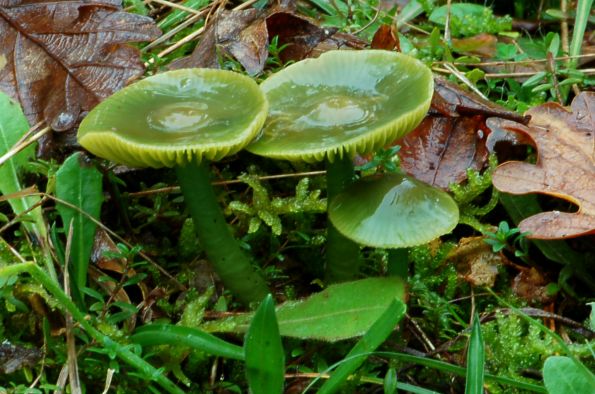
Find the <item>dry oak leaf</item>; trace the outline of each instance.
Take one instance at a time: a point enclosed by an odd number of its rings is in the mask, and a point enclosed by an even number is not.
[[[37,0],[0,0],[0,89],[20,102],[31,124],[44,121],[58,132],[74,128],[82,111],[88,111],[102,100],[123,87],[130,79],[141,75],[144,69],[139,57],[138,50],[124,43],[148,41],[160,36],[160,32],[151,18],[121,11],[121,0],[81,0],[59,1]]]
[[[538,152],[536,165],[523,162],[507,162],[499,166],[493,174],[493,185],[501,191],[513,194],[542,193],[570,201],[578,206],[578,212],[572,213],[555,211],[543,212],[525,219],[518,225],[522,232],[531,232],[529,237],[539,239],[559,239],[575,237],[595,233],[595,92],[584,92],[574,99],[571,106],[572,113],[556,103],[548,103],[534,108],[526,112],[532,117],[528,127],[512,122],[502,122],[501,126],[508,130],[525,134],[534,142]]]

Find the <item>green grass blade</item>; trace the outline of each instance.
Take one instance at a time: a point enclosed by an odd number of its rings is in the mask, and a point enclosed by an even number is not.
[[[227,342],[210,334],[206,333],[195,328],[171,325],[169,324],[154,324],[138,328],[131,337],[132,341],[142,346],[165,345],[170,345],[183,346],[202,351],[206,353],[227,358],[239,360],[244,360],[244,351],[242,347]]]
[[[56,174],[56,197],[72,205],[78,209],[62,204],[57,204],[57,209],[62,219],[65,234],[68,234],[71,221],[73,227],[69,266],[72,280],[71,293],[81,307],[83,300],[81,289],[86,286],[88,266],[95,237],[96,225],[84,212],[98,220],[103,199],[102,188],[102,174],[90,164],[84,162],[83,156],[79,153],[75,153],[65,160],[63,164]]]
[[[473,323],[467,356],[467,362],[466,385],[465,394],[483,394],[485,353],[484,345],[481,333],[481,326],[477,312],[473,318]]]
[[[270,293],[260,305],[253,318],[247,333],[244,346],[246,366],[246,374],[250,390],[254,394],[269,394],[282,393],[284,380],[284,352],[275,312],[274,302]]]
[[[381,345],[392,332],[397,324],[405,314],[406,308],[405,304],[398,299],[394,299],[389,306],[381,316],[370,328],[360,340],[356,344],[345,358],[343,362],[332,375],[329,380],[325,382],[318,392],[320,394],[328,394],[337,392],[351,374],[365,361],[367,357],[359,357],[360,355],[374,351],[377,347]]]
[[[460,376],[466,376],[466,368],[430,358],[411,355],[409,354],[393,352],[375,352],[376,355],[392,358],[403,361],[421,365],[438,370]],[[547,393],[546,389],[542,386],[522,381],[519,381],[509,378],[485,373],[484,377],[485,381],[497,382],[497,383],[532,392],[543,393]]]
[[[578,0],[576,15],[569,51],[569,56],[576,56],[580,55],[583,38],[588,21],[589,16],[592,9],[593,0]],[[574,69],[578,62],[578,58],[572,58],[569,63],[569,68]]]

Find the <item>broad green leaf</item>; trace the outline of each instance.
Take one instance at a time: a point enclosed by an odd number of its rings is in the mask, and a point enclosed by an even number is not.
[[[244,360],[244,350],[239,346],[230,343],[195,328],[171,325],[169,324],[153,324],[138,328],[131,337],[132,341],[143,346],[166,345],[184,346],[210,354],[227,358],[239,360]]]
[[[384,394],[396,394],[398,390],[398,382],[396,370],[395,368],[390,368],[387,372],[384,378],[383,386],[384,390]]]
[[[363,335],[382,314],[395,298],[404,299],[405,293],[405,287],[403,281],[397,277],[372,278],[332,285],[326,289],[303,300],[287,302],[277,308],[277,318],[281,335],[305,339],[314,339],[330,341],[336,341]],[[245,332],[251,315],[247,314],[220,321],[210,322],[202,326],[204,330],[214,332]]]
[[[29,129],[29,124],[19,104],[0,91],[0,156],[8,152]],[[0,166],[0,193],[6,195],[18,192],[23,189],[19,180],[19,174],[22,167],[30,159],[34,157],[34,146],[30,146],[16,154],[10,159]],[[46,237],[46,231],[41,212],[41,208],[39,207],[34,209],[27,214],[28,218],[24,217],[23,224],[25,228],[30,234],[42,239]],[[8,202],[16,215],[19,215],[28,210],[41,200],[38,196],[28,196],[28,197],[9,199]]]
[[[68,234],[71,222],[73,227],[70,255],[68,266],[71,277],[73,296],[82,303],[82,295],[81,291],[86,285],[88,265],[94,241],[96,225],[89,217],[98,219],[103,198],[102,193],[102,176],[98,170],[84,161],[82,154],[76,153],[65,160],[63,164],[56,174],[56,197],[74,206],[76,209],[61,203],[57,203],[57,209],[62,219],[65,234]]]
[[[587,368],[583,368],[570,358],[563,356],[551,356],[545,362],[543,372],[544,383],[549,394],[579,394],[591,394],[595,393],[595,376]]]
[[[261,304],[257,310],[252,320],[246,336],[244,345],[246,368],[246,374],[251,393],[258,394],[274,394],[283,392],[284,374],[284,352],[275,313],[274,302],[270,293]]]
[[[468,350],[467,359],[466,387],[465,392],[467,394],[483,394],[484,374],[484,366],[485,358],[484,345],[481,333],[481,326],[478,315],[475,313]]]
[[[318,394],[330,394],[338,391],[350,375],[367,360],[367,355],[372,352],[385,341],[405,314],[406,308],[405,304],[399,299],[393,299],[388,307],[377,320],[351,350],[337,369],[318,391]]]

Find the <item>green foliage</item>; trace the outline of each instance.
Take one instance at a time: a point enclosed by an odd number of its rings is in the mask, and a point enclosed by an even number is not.
[[[358,367],[362,365],[371,352],[374,352],[389,336],[393,331],[395,327],[404,316],[406,312],[406,305],[398,298],[393,300],[382,314],[367,331],[340,363],[336,370],[317,392],[321,394],[329,394],[339,392],[341,388],[345,383],[349,375],[353,373]],[[314,380],[311,385],[315,382]]]
[[[545,362],[543,369],[544,382],[549,394],[584,393],[591,393],[595,392],[595,375],[587,369],[579,367],[572,358],[561,356],[553,356],[548,358]]]
[[[463,36],[467,37],[476,35],[482,33],[498,33],[512,29],[512,18],[508,16],[500,17],[494,16],[491,9],[480,5],[464,3],[454,3],[450,5],[450,25],[451,33],[454,37]],[[434,9],[430,15],[429,20],[439,25],[444,26],[446,22],[446,17],[449,7],[445,5]]]
[[[485,352],[481,331],[481,326],[477,312],[473,317],[473,322],[467,355],[467,369],[465,394],[483,394],[484,376]]]
[[[518,228],[511,228],[506,221],[501,221],[496,232],[489,231],[485,233],[487,238],[483,241],[492,246],[493,253],[499,252],[505,249],[512,251],[514,251],[514,255],[525,261],[527,260],[528,254],[528,243],[526,236],[530,233],[526,232],[522,234]]]
[[[539,370],[547,357],[563,350],[558,345],[551,337],[545,335],[537,326],[529,325],[518,316],[514,315],[505,315],[498,312],[494,321],[483,324],[483,333],[486,349],[486,369],[494,374],[507,376],[529,381],[521,375],[523,371],[531,369]]]
[[[258,231],[263,223],[270,227],[273,234],[278,236],[281,235],[283,229],[280,215],[295,215],[307,213],[322,213],[326,211],[327,200],[320,197],[320,190],[309,191],[309,178],[304,178],[299,181],[295,190],[295,197],[286,197],[282,198],[278,197],[271,199],[268,191],[256,175],[243,174],[238,178],[243,182],[247,184],[252,190],[252,200],[251,204],[246,203],[236,200],[229,203],[228,208],[231,212],[241,215],[243,218],[248,220],[248,233],[254,233]]]
[[[385,310],[394,298],[404,299],[404,284],[400,278],[394,277],[385,278],[370,278],[333,285],[322,291],[300,301],[288,301],[277,308],[277,314],[281,335],[298,338],[323,340],[332,342],[363,335]],[[244,314],[220,321],[207,322],[202,326],[206,331],[220,331],[245,332],[252,314]]]
[[[278,324],[275,313],[275,306],[272,296],[269,294],[262,302],[253,317],[248,330],[246,334],[244,346],[244,354],[246,365],[246,375],[250,390],[253,393],[274,394],[283,392],[284,375],[285,365],[285,357]]]
[[[99,219],[101,205],[103,201],[102,186],[102,175],[91,163],[85,162],[84,156],[79,153],[75,153],[67,159],[56,174],[56,197],[71,205],[58,204],[57,209],[62,219],[64,233],[68,237],[72,228],[72,236],[69,254],[70,260],[62,263],[67,265],[72,279],[72,292],[79,305],[83,305],[82,289],[86,287],[89,261],[93,247],[96,225],[90,218]]]
[[[448,338],[456,332],[454,325],[455,322],[466,328],[467,324],[460,316],[461,311],[456,304],[452,304],[450,300],[454,299],[459,287],[459,280],[455,267],[451,264],[445,264],[445,260],[449,252],[454,248],[454,244],[445,243],[434,249],[427,245],[412,248],[409,256],[413,263],[413,274],[409,279],[411,295],[410,308],[419,308],[424,319],[419,322],[428,331],[440,338]]]
[[[481,232],[485,232],[490,226],[480,223],[479,218],[485,215],[494,209],[498,202],[498,192],[492,185],[491,176],[497,165],[497,159],[495,155],[490,155],[488,168],[482,173],[472,169],[467,170],[467,183],[463,185],[457,184],[451,184],[450,189],[453,194],[453,198],[459,207],[460,214],[459,223],[468,225]],[[482,206],[475,205],[475,201],[491,187],[491,195],[489,201]]]

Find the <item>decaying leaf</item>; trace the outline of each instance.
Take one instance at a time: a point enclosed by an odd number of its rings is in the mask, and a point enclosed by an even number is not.
[[[529,269],[523,270],[517,274],[513,280],[511,288],[516,295],[526,300],[530,303],[545,303],[553,301],[553,297],[549,292],[547,287],[548,281],[536,268],[532,267]]]
[[[574,99],[571,106],[572,113],[556,103],[549,103],[533,108],[527,112],[532,118],[528,126],[508,121],[500,121],[500,127],[515,132],[522,133],[531,139],[537,148],[538,156],[536,164],[521,162],[508,162],[499,166],[493,174],[493,185],[501,191],[513,194],[542,193],[570,201],[578,206],[578,212],[572,213],[555,211],[543,212],[525,219],[518,225],[522,232],[530,232],[529,237],[539,239],[562,239],[595,233],[595,92],[584,92]]]
[[[401,51],[400,44],[397,31],[394,25],[387,25],[385,24],[380,26],[374,35],[370,46],[373,49],[392,50]]]
[[[205,32],[201,41],[190,56],[172,62],[169,68],[174,69],[190,67],[208,67],[215,68],[219,67],[218,56],[218,51],[223,51],[240,62],[248,74],[255,75],[263,71],[268,55],[268,44],[272,38],[277,37],[278,47],[286,46],[284,50],[280,53],[280,57],[283,62],[299,60],[311,56],[319,44],[329,38],[335,33],[337,29],[326,29],[319,26],[314,20],[295,14],[291,8],[280,5],[266,11],[253,9],[243,10],[222,10],[209,25]]]
[[[498,267],[503,264],[503,256],[492,251],[491,246],[484,242],[484,237],[461,238],[458,246],[447,257],[447,261],[455,264],[457,270],[463,277],[468,282],[475,286],[482,286],[493,287],[498,273]]]
[[[416,129],[394,143],[402,146],[399,152],[402,168],[408,173],[429,184],[446,189],[450,183],[459,183],[467,179],[467,169],[481,170],[486,165],[489,155],[485,140],[490,131],[485,125],[486,116],[496,116],[526,123],[526,118],[463,90],[457,86],[437,77],[435,81],[435,90],[429,114]]]
[[[102,100],[121,88],[131,79],[142,74],[143,69],[138,50],[124,43],[146,41],[156,38],[160,33],[151,18],[128,13],[121,11],[121,0],[85,0],[62,1],[34,0],[0,0],[0,82],[0,89],[20,102],[31,124],[45,121],[57,132],[74,128],[82,111],[88,111]]]

